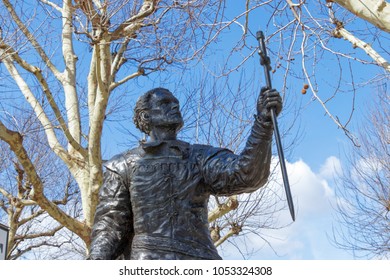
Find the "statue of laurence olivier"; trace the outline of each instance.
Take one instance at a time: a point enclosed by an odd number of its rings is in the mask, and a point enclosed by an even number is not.
[[[100,192],[100,201],[97,208],[91,236],[92,240],[89,259],[117,259],[120,255],[127,259],[149,260],[154,259],[170,260],[199,259],[221,259],[210,237],[207,206],[210,195],[227,196],[255,191],[266,183],[270,172],[271,145],[273,129],[270,110],[272,106],[278,115],[282,108],[281,97],[276,90],[262,89],[257,104],[257,112],[250,135],[242,152],[238,155],[226,149],[203,145],[193,145],[177,139],[177,133],[184,126],[178,100],[168,89],[157,88],[147,92],[137,100],[135,110],[134,121],[137,128],[149,135],[149,140],[136,148],[116,156],[105,164],[104,182]]]

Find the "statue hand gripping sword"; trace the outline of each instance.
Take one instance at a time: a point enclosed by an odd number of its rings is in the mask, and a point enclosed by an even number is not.
[[[274,108],[271,108],[271,116],[273,124],[275,137],[278,153],[282,174],[286,196],[289,208],[290,213],[293,221],[295,221],[295,214],[293,202],[287,173],[284,157],[284,155],[279,132],[276,115]],[[270,74],[271,68],[270,63],[270,59],[267,55],[267,52],[264,39],[265,39],[264,35],[262,31],[258,31],[256,34],[256,39],[258,40],[259,46],[260,63],[264,68],[266,84],[268,89],[272,89],[272,86]]]

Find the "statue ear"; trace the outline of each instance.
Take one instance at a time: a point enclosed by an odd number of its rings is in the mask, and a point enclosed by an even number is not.
[[[150,130],[150,123],[151,121],[150,116],[147,110],[142,110],[144,111],[139,112],[138,116],[137,127],[143,132],[147,134],[149,134]]]
[[[148,122],[150,117],[147,111],[142,111],[140,114],[141,121],[146,122]]]

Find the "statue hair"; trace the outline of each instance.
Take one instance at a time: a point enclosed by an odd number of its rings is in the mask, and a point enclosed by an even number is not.
[[[147,114],[150,109],[150,100],[153,95],[157,92],[165,91],[170,93],[171,92],[167,89],[163,88],[155,88],[148,91],[138,98],[136,105],[134,109],[134,113],[133,120],[136,127],[146,134],[149,135],[151,129],[148,120],[144,116],[144,114]]]

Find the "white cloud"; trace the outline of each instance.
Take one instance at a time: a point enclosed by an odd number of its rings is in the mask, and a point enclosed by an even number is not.
[[[350,255],[334,247],[330,242],[335,213],[334,207],[337,199],[333,190],[332,185],[333,180],[341,169],[341,165],[339,159],[335,157],[329,157],[325,162],[318,173],[314,172],[303,160],[299,160],[293,163],[286,163],[295,207],[296,217],[296,221],[290,225],[284,228],[275,230],[264,230],[260,233],[272,237],[268,239],[278,255],[256,235],[248,235],[248,240],[253,247],[262,248],[252,259],[351,259]],[[224,258],[241,258],[236,249],[225,245]],[[286,224],[291,222],[291,216],[287,207],[281,214],[280,219],[281,224]],[[282,188],[282,183],[273,185],[273,188]],[[281,175],[279,174],[280,183],[282,182]],[[279,168],[275,169],[279,172]],[[283,196],[285,197],[283,189]]]
[[[331,180],[338,176],[340,173],[341,175],[342,168],[340,160],[336,157],[334,156],[330,156],[332,157],[328,157],[325,162],[320,169],[319,176],[323,177],[322,178]]]

